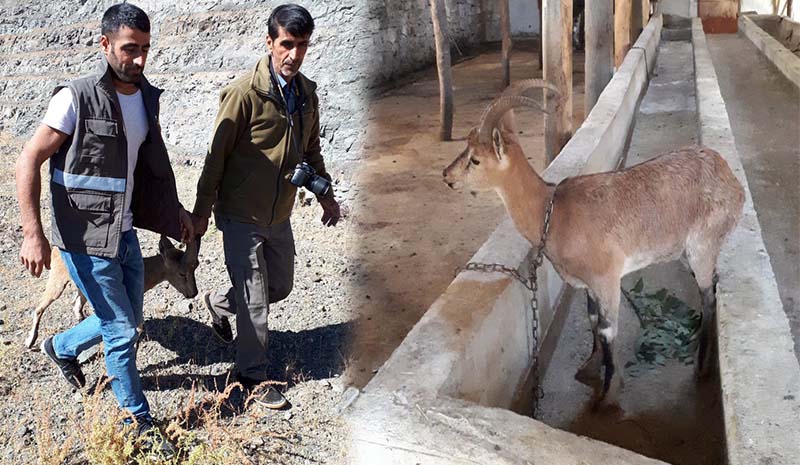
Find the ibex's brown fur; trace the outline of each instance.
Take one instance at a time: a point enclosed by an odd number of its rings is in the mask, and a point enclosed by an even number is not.
[[[198,292],[196,285],[194,273],[198,265],[198,256],[200,241],[199,237],[188,245],[185,252],[175,248],[167,237],[162,236],[159,245],[159,254],[144,258],[144,286],[146,291],[166,280],[187,298],[194,298]],[[38,337],[38,331],[41,319],[46,309],[56,300],[60,297],[68,285],[72,282],[58,248],[52,248],[51,265],[45,289],[36,308],[32,312],[32,324],[25,342],[27,348],[32,348]],[[87,300],[77,288],[73,304],[73,312],[77,320],[85,318],[84,306]]]
[[[501,197],[516,227],[533,246],[538,246],[543,229],[543,218],[551,196],[554,202],[549,233],[544,253],[564,280],[574,287],[587,288],[589,297],[589,315],[594,335],[593,353],[576,375],[576,379],[589,384],[598,381],[601,367],[606,368],[597,400],[608,406],[618,407],[618,392],[621,386],[621,376],[614,354],[614,339],[617,334],[621,278],[626,274],[654,263],[677,259],[684,253],[701,290],[703,313],[697,367],[700,374],[707,370],[710,360],[711,321],[715,310],[715,265],[722,243],[739,219],[744,201],[743,189],[720,154],[708,148],[696,146],[671,151],[645,163],[624,170],[569,178],[557,186],[545,183],[529,164],[512,129],[497,126],[503,114],[521,103],[501,99],[495,102],[494,117],[481,123],[494,128],[488,141],[478,136],[487,129],[473,129],[463,153],[444,170],[444,180],[455,189],[462,182],[474,189],[494,189]]]

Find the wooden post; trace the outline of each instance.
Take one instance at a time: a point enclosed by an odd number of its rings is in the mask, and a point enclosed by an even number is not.
[[[507,88],[510,84],[510,53],[512,45],[510,26],[509,0],[499,0],[500,18],[500,24],[502,40],[501,61],[503,72],[503,86]]]
[[[438,74],[439,80],[440,104],[440,140],[447,141],[452,140],[453,110],[453,94],[450,49],[446,10],[444,0],[430,0],[433,28],[434,32]]]
[[[613,37],[614,37],[613,0],[591,0],[585,4],[585,34],[586,38],[585,55],[585,114],[588,115],[605,87],[613,76],[614,60]]]
[[[650,0],[642,0],[642,9],[643,13],[642,18],[642,28],[646,27],[649,21],[650,15]]]
[[[630,47],[630,36],[631,14],[632,0],[615,0],[614,31],[615,65],[618,69]]]
[[[538,60],[539,70],[543,70],[543,52],[544,36],[543,32],[544,30],[543,23],[542,4],[542,0],[537,0],[538,11],[538,15],[540,30],[540,41],[538,49]]]
[[[563,97],[561,111],[553,115],[545,115],[545,151],[548,163],[554,159],[569,139],[571,135],[572,101],[572,0],[543,0],[543,43],[544,79],[555,85]],[[548,102],[549,107],[555,107]]]

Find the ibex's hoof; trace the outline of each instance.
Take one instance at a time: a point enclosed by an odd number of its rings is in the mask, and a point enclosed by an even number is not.
[[[624,416],[625,412],[619,404],[606,404],[601,402],[595,405],[594,412],[602,416],[619,418]]]
[[[595,401],[593,407],[593,411],[598,414],[606,416],[623,416],[625,412],[621,407],[618,400],[610,400],[607,398],[602,398]]]
[[[580,368],[574,375],[574,379],[581,383],[590,387],[597,385],[601,380],[599,372],[596,370],[584,368]]]
[[[705,365],[696,364],[694,372],[695,377],[697,381],[704,381],[710,378],[711,370],[708,363],[704,364]]]
[[[25,342],[25,344],[28,349],[32,349],[35,345],[36,341],[38,337],[38,333],[34,331],[34,333],[29,334]]]

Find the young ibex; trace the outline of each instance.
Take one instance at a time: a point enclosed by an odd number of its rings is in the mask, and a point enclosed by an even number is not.
[[[165,280],[187,298],[193,298],[198,294],[194,272],[198,265],[198,255],[200,244],[199,236],[187,246],[185,251],[178,250],[167,237],[162,235],[159,244],[159,254],[144,258],[144,287],[146,292]],[[57,299],[61,296],[68,284],[72,282],[65,265],[60,255],[59,249],[54,247],[51,256],[51,266],[45,290],[37,306],[32,313],[33,322],[25,343],[28,348],[32,348],[38,337],[38,331],[41,318],[46,309]],[[87,300],[77,288],[73,306],[73,312],[77,320],[85,318],[84,306]]]
[[[617,335],[621,277],[650,264],[677,259],[684,253],[699,286],[702,300],[702,320],[696,366],[700,375],[705,374],[711,360],[709,346],[712,336],[712,321],[715,310],[716,260],[726,235],[734,228],[741,214],[744,200],[743,188],[720,155],[709,148],[696,146],[671,151],[649,161],[624,170],[568,178],[558,185],[546,183],[529,164],[516,137],[511,108],[536,103],[521,94],[533,88],[550,87],[540,81],[529,81],[496,99],[485,111],[478,127],[469,134],[467,147],[444,171],[444,180],[452,189],[463,183],[474,189],[494,189],[500,196],[517,229],[536,249],[542,238],[546,213],[550,209],[551,217],[544,253],[564,280],[576,288],[587,288],[589,316],[594,336],[593,352],[574,377],[585,384],[597,384],[597,406],[618,408],[618,394],[621,387],[621,375],[614,348],[614,340]],[[604,367],[604,377],[600,385],[600,370]]]

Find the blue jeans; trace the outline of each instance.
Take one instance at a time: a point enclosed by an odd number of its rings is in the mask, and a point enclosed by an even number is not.
[[[120,406],[135,416],[149,419],[149,406],[142,390],[139,374],[136,365],[136,342],[138,335],[137,328],[143,321],[144,267],[141,251],[135,229],[122,233],[118,256],[112,259],[61,250],[61,255],[72,279],[94,309],[94,313],[75,326],[53,338],[53,347],[58,358],[74,359],[78,354],[102,341],[104,346],[106,369],[111,381],[111,387]]]

